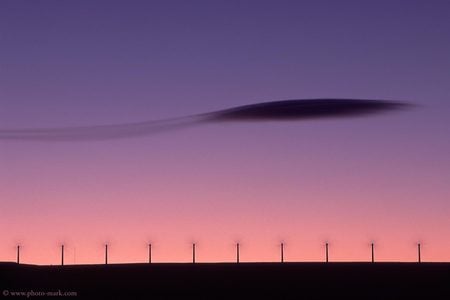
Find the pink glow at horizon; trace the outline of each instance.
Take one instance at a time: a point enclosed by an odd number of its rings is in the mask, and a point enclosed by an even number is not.
[[[235,242],[241,244],[241,261],[280,261],[280,241],[285,242],[285,261],[324,261],[324,241],[330,241],[330,261],[370,261],[370,243],[374,240],[376,261],[417,261],[417,241],[422,243],[422,261],[450,261],[450,72],[450,1],[377,1],[369,4],[358,1],[280,1],[199,1],[192,5],[184,1],[114,2],[6,1],[0,2],[0,129],[96,125],[146,121],[189,115],[260,102],[289,99],[343,98],[399,100],[415,104],[415,109],[353,119],[298,122],[263,122],[212,124],[138,138],[107,141],[50,143],[40,142],[17,142],[0,140],[0,261],[16,261],[16,245],[21,244],[21,263],[60,264],[60,244],[65,244],[66,264],[104,263],[104,243],[109,243],[109,263],[147,262],[147,244],[153,243],[153,262],[191,262],[191,242],[196,242],[197,262],[235,261]]]
[[[189,262],[191,258],[191,242],[197,243],[197,262],[235,261],[235,242],[241,243],[241,261],[279,261],[279,244],[282,240],[286,244],[285,261],[322,261],[324,257],[323,243],[330,242],[330,260],[335,261],[364,261],[370,258],[370,241],[375,240],[377,261],[417,260],[416,242],[421,241],[423,245],[422,257],[424,261],[438,261],[447,259],[449,244],[435,229],[440,222],[439,215],[433,212],[434,222],[427,216],[430,212],[422,211],[418,213],[417,208],[394,202],[398,199],[408,198],[411,204],[422,197],[400,189],[396,190],[394,186],[410,179],[404,177],[400,182],[388,177],[378,178],[380,182],[369,182],[365,179],[348,175],[356,186],[341,186],[347,179],[326,175],[325,170],[310,172],[303,182],[295,184],[295,179],[284,179],[267,173],[263,178],[248,180],[269,166],[279,175],[285,167],[291,170],[290,165],[260,165],[253,163],[236,173],[232,165],[222,168],[222,174],[200,175],[185,178],[175,185],[181,190],[165,189],[166,176],[145,176],[148,180],[139,183],[126,180],[130,171],[138,167],[138,162],[120,169],[126,174],[114,175],[112,171],[107,171],[100,181],[95,182],[96,174],[91,174],[71,185],[62,186],[64,182],[74,180],[74,175],[53,171],[62,182],[54,186],[55,178],[44,185],[38,174],[28,174],[33,193],[24,192],[34,205],[9,214],[3,222],[13,224],[19,214],[28,215],[21,221],[34,226],[20,228],[12,234],[8,227],[2,225],[2,236],[10,236],[9,247],[2,250],[2,260],[15,260],[15,243],[22,244],[22,263],[59,264],[59,244],[66,244],[66,263],[102,263],[104,259],[104,242],[110,245],[109,262],[145,262],[147,258],[147,243],[153,244],[153,261],[158,262]],[[306,163],[291,175],[297,179],[303,169],[310,168]],[[323,182],[320,188],[312,183],[320,178]],[[389,192],[377,190],[380,186],[390,187]],[[89,201],[78,202],[85,195],[89,195]],[[356,174],[360,167],[352,166]],[[144,199],[159,199],[149,203]],[[112,190],[104,189],[108,186],[115,186]],[[152,173],[150,164],[146,173]],[[422,194],[430,194],[426,188]]]

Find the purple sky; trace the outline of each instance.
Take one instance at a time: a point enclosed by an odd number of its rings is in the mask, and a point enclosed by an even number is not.
[[[61,241],[85,249],[112,239],[115,244],[127,244],[116,257],[118,261],[139,257],[139,240],[153,239],[171,249],[193,239],[216,246],[204,260],[221,260],[224,254],[217,241],[240,239],[249,244],[266,245],[270,250],[248,249],[247,259],[271,260],[272,245],[283,239],[302,250],[306,241],[318,244],[327,238],[340,246],[336,258],[364,258],[364,251],[355,246],[373,239],[393,246],[382,255],[384,259],[413,259],[411,245],[420,238],[428,244],[428,259],[450,260],[450,206],[448,183],[450,179],[450,1],[442,1],[59,1],[14,1],[0,1],[0,128],[41,127],[105,124],[142,121],[187,115],[265,101],[310,98],[355,98],[399,100],[417,104],[416,109],[357,119],[298,122],[219,124],[127,140],[73,143],[0,142],[0,261],[14,258],[13,247],[18,241],[43,254],[28,254],[28,262],[51,263],[54,259],[45,252]],[[290,256],[296,259],[314,259],[317,251],[312,248]],[[183,260],[184,254],[167,251],[160,259]],[[93,254],[87,250],[78,260],[95,261]]]

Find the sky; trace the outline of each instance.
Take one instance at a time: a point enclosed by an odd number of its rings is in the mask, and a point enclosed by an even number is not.
[[[421,242],[423,261],[450,261],[450,117],[450,2],[445,0],[335,1],[42,1],[5,0],[0,3],[0,129],[102,125],[165,119],[273,100],[331,98],[384,99],[415,104],[410,110],[358,118],[329,120],[218,123],[127,139],[96,141],[50,142],[0,140],[0,261],[15,261],[16,247],[20,243],[22,263],[59,264],[59,245],[65,244],[66,263],[103,263],[103,245],[108,242],[110,263],[147,261],[147,243],[152,243],[154,262],[190,262],[192,242],[196,242],[197,262],[235,261],[235,242],[241,245],[241,261],[279,261],[280,242],[285,243],[285,261],[323,261],[325,241],[330,244],[330,261],[369,261],[371,241],[375,243],[375,259],[381,261],[416,261],[416,243]]]

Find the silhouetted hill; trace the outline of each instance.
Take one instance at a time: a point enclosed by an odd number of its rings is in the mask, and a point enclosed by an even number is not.
[[[450,263],[272,263],[199,263],[195,264],[181,263],[127,264],[47,266],[42,266],[7,263],[0,263],[0,288],[4,298],[14,298],[14,292],[48,292],[63,293],[76,292],[78,298],[134,299],[138,298],[153,299],[233,299],[237,298],[256,299],[323,299],[329,297],[347,299],[409,299],[413,298],[432,299],[450,299]]]

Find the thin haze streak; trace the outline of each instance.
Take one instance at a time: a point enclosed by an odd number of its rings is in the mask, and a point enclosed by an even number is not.
[[[346,118],[384,112],[406,107],[409,105],[403,103],[381,100],[333,99],[311,99],[307,100],[290,100],[267,102],[243,106],[207,113],[170,119],[132,123],[105,125],[72,127],[28,129],[0,129],[0,140],[11,140],[60,141],[104,140],[144,136],[172,130],[185,128],[196,125],[218,122],[257,121],[288,121],[327,118]]]

